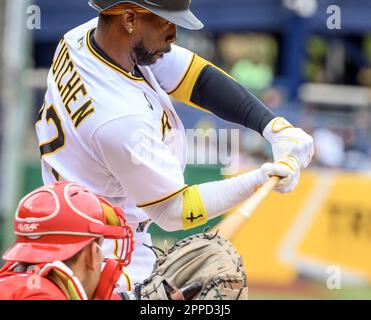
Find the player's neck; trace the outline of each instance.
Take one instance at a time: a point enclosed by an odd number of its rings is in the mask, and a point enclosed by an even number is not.
[[[112,28],[108,30],[104,30],[104,32],[99,28],[97,28],[94,33],[93,37],[94,37],[95,41],[100,48],[107,55],[126,71],[131,73],[134,69],[135,63],[128,49],[130,44],[125,45],[120,41],[117,40],[119,39],[121,40],[119,36],[115,34],[115,30]]]

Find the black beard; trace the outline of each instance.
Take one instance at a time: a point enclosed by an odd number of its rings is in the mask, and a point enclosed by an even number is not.
[[[158,56],[156,57],[160,52],[161,54],[160,58],[161,57],[166,53],[170,52],[171,50],[171,46],[169,45],[165,50],[165,51],[160,50],[152,52],[146,49],[142,40],[139,40],[133,48],[133,52],[136,59],[136,63],[137,65],[146,66],[154,64],[158,58]]]

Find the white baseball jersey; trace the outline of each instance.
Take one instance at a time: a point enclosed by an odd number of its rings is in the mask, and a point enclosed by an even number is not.
[[[171,51],[153,65],[148,67],[139,67],[143,77],[126,72],[107,58],[91,44],[90,35],[98,25],[96,18],[66,33],[58,45],[48,77],[48,87],[36,126],[40,147],[43,180],[45,184],[60,180],[75,181],[81,183],[93,192],[104,197],[115,205],[123,208],[127,220],[136,229],[139,223],[149,219],[141,207],[163,201],[181,192],[186,188],[183,175],[186,158],[186,143],[185,130],[173,107],[168,94],[180,84],[194,56],[192,52],[174,45]],[[133,281],[139,281],[148,276],[152,268],[154,257],[150,250],[141,245],[142,241],[150,245],[150,239],[146,232],[137,233],[132,266],[127,269]],[[109,257],[118,251],[116,244],[111,241],[104,250]]]

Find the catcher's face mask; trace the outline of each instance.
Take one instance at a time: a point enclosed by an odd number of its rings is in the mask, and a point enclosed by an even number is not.
[[[112,293],[114,286],[120,275],[122,267],[130,263],[134,243],[132,228],[127,224],[121,209],[113,206],[106,200],[95,195],[79,184],[66,182],[58,182],[37,189],[29,194],[20,201],[15,217],[14,232],[18,237],[16,242],[3,256],[4,260],[32,264],[45,264],[57,261],[65,261],[71,258],[96,238],[115,239],[120,245],[121,250],[116,255],[116,260],[106,260],[105,268],[102,272],[96,293],[96,297],[100,299],[109,298]]]

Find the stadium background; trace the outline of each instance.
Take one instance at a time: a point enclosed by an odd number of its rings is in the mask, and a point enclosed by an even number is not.
[[[316,157],[310,169],[304,172],[299,186],[295,192],[289,195],[272,194],[257,211],[251,220],[235,238],[234,243],[243,256],[250,283],[250,298],[258,299],[371,299],[371,293],[371,138],[371,2],[367,0],[304,0],[193,0],[193,10],[205,24],[205,30],[198,32],[187,32],[179,29],[178,43],[211,60],[231,74],[275,111],[314,135],[316,147]],[[94,17],[96,13],[87,4],[87,0],[72,0],[56,1],[0,0],[0,118],[1,165],[0,178],[0,245],[3,251],[13,241],[11,222],[18,200],[25,194],[41,184],[38,148],[33,125],[45,91],[46,76],[57,42],[66,31]],[[178,103],[177,109],[187,129],[236,128],[240,129],[238,158],[242,169],[258,166],[271,158],[269,146],[259,135]],[[221,164],[208,165],[188,165],[186,172],[186,179],[189,184],[221,179]],[[165,233],[153,225],[156,243],[161,244],[164,237],[170,241],[186,236],[189,232]],[[341,12],[340,29],[329,29],[328,21],[333,13],[331,5],[337,5]],[[31,5],[37,5],[41,12],[40,28],[32,29],[29,23],[37,27],[38,21],[32,18],[36,8]]]

